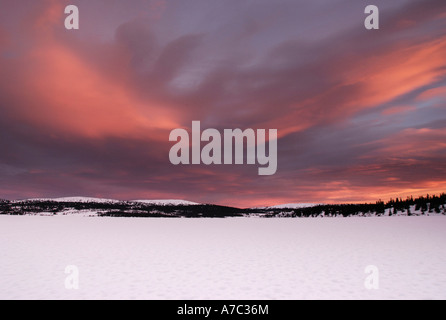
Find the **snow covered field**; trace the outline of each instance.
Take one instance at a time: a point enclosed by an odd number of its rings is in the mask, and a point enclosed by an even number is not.
[[[407,217],[284,219],[236,218],[222,219],[149,219],[80,217],[76,216],[0,216],[0,299],[446,299],[446,217]],[[364,283],[368,275],[364,271],[367,265],[375,265],[379,271],[379,290],[366,290]],[[79,272],[79,289],[69,289],[65,287],[66,278],[74,275],[65,273],[65,267],[75,265]]]

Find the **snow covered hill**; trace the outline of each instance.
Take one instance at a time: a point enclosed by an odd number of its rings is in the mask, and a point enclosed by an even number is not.
[[[242,216],[244,212],[240,209],[215,205],[201,204],[185,200],[139,200],[123,201],[119,200],[85,197],[65,197],[63,198],[37,198],[25,200],[11,201],[5,200],[0,202],[0,214],[9,215],[26,215],[57,216],[80,215],[89,217],[96,216],[131,217],[215,217],[221,218],[226,217]]]
[[[180,206],[199,205],[199,203],[183,200],[176,200],[178,199],[170,200],[133,200],[127,201],[123,200],[109,199],[89,197],[79,197],[71,197],[49,198],[36,198],[21,200],[12,201],[13,203],[34,202],[43,202],[47,201],[51,202],[68,203],[99,203],[108,204],[129,203],[141,203],[149,205],[168,206]]]
[[[295,209],[306,208],[315,207],[319,205],[323,205],[324,204],[308,203],[287,203],[289,204],[284,204],[273,206],[268,207],[266,208],[281,209]]]
[[[199,203],[183,200],[178,200],[174,199],[176,200],[132,200],[128,202],[132,202],[141,203],[152,205],[171,206],[186,206],[199,205]]]
[[[29,199],[14,201],[12,201],[17,203],[24,202],[40,202],[47,201],[65,203],[63,202],[68,203],[68,202],[73,203],[117,203],[121,202],[120,200],[108,199],[99,198],[87,197],[62,197],[60,198],[37,198]]]

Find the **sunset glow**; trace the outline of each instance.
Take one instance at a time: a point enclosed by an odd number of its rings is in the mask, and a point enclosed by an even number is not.
[[[44,197],[84,196],[123,199],[184,199],[196,202],[248,207],[300,202],[318,203],[372,202],[381,199],[446,192],[446,4],[445,0],[375,1],[382,13],[380,30],[365,30],[363,25],[365,1],[360,1],[329,14],[324,6],[332,8],[343,1],[244,1],[240,0],[210,1],[150,0],[115,1],[110,5],[108,0],[38,1],[1,0],[0,21],[0,198],[13,199]],[[191,121],[201,121],[202,128],[278,129],[278,167],[275,175],[262,177],[257,174],[257,166],[216,165],[174,166],[169,161],[169,133],[176,128],[190,128]],[[81,13],[81,30],[65,30],[63,9],[68,4],[78,5]]]

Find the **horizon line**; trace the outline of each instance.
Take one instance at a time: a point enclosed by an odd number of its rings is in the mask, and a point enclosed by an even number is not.
[[[48,201],[67,198],[80,198],[91,199],[106,200],[122,202],[130,202],[153,201],[153,202],[160,201],[179,201],[192,203],[189,205],[212,205],[226,207],[230,207],[238,209],[250,209],[271,208],[284,205],[291,204],[302,204],[315,206],[326,205],[338,205],[361,204],[371,204],[375,203],[380,202],[388,203],[392,201],[399,200],[403,201],[411,199],[418,199],[424,197],[436,197],[446,194],[446,192],[441,192],[439,193],[428,194],[413,196],[415,195],[406,196],[406,198],[398,197],[391,197],[387,201],[380,199],[375,200],[374,202],[366,201],[350,201],[336,203],[320,202],[286,202],[273,205],[256,206],[246,207],[241,207],[225,204],[209,203],[199,202],[183,199],[140,199],[120,199],[104,197],[90,196],[73,196],[51,197],[40,197],[17,199],[9,199],[1,197],[0,196],[0,200],[13,201],[17,201],[50,200]]]

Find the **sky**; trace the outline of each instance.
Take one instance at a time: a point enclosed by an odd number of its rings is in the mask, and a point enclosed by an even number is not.
[[[242,207],[273,205],[296,202],[339,203],[368,201],[446,192],[446,2],[442,0],[376,0],[372,2],[359,0],[69,0],[0,0],[0,197],[9,200],[42,197],[84,196],[123,199],[178,199]],[[272,176],[259,176],[254,165],[172,165],[169,160],[169,133],[176,128],[190,129],[192,121],[200,121],[202,128],[231,129],[278,129],[278,171]],[[64,8],[70,4],[78,6],[80,13],[80,30],[66,30]],[[380,13],[380,30],[366,30],[364,8],[370,4],[378,6]]]

